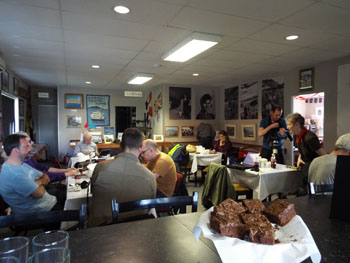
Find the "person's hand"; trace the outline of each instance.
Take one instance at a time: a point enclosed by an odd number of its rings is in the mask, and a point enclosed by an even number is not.
[[[300,169],[301,169],[301,166],[306,164],[305,163],[300,157],[297,162],[297,168]]]
[[[210,151],[210,154],[215,154],[216,152],[216,150],[214,149]]]
[[[279,124],[280,123],[276,122],[270,125],[271,129],[275,128],[279,128]]]
[[[70,176],[74,176],[76,172],[76,169],[74,168],[70,168],[69,170],[65,172],[65,176],[68,177]]]
[[[90,152],[83,152],[84,155],[90,155]]]

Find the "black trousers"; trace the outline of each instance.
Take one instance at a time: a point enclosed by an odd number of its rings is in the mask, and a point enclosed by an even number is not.
[[[285,164],[285,161],[284,150],[280,149],[278,149],[278,153],[276,157],[276,159],[277,163],[281,164]],[[262,154],[260,154],[262,158],[266,158],[269,162],[272,154],[272,150],[266,149],[267,148],[262,148],[261,153]]]
[[[213,147],[212,143],[213,139],[212,137],[201,137],[198,139],[201,145],[206,149],[212,149]]]

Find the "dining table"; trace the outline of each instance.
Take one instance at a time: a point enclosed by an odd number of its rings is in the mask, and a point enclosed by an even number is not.
[[[70,232],[69,246],[71,250],[71,263],[86,262],[94,263],[101,262],[107,263],[132,262],[206,262],[211,263],[222,262],[212,241],[201,236],[199,240],[196,240],[192,231],[202,212],[197,212],[153,219],[129,222],[75,231]],[[350,255],[350,223],[345,221],[329,218],[332,196],[319,196],[313,197],[305,196],[293,198],[287,200],[295,205],[296,213],[303,219],[310,231],[322,256],[321,262],[326,263],[348,262]],[[309,258],[303,263],[312,262]]]

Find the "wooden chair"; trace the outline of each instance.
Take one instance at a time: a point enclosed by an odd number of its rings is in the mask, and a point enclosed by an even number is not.
[[[84,225],[87,220],[87,207],[85,204],[80,206],[80,210],[64,210],[43,212],[39,212],[34,214],[23,215],[11,214],[13,215],[0,216],[0,228],[4,228],[8,227],[10,228],[14,228],[15,232],[24,231],[43,228],[51,224],[58,223],[65,221],[79,221],[78,229],[83,229]]]
[[[134,211],[138,210],[142,210],[161,207],[177,206],[190,205],[192,206],[192,212],[197,212],[198,202],[198,192],[193,192],[193,196],[180,196],[163,198],[147,199],[135,201],[121,203],[117,203],[116,199],[114,197],[111,202],[112,208],[112,217],[113,223],[118,223],[119,221],[118,219],[119,213]]]
[[[235,190],[236,198],[235,196],[235,201],[238,201],[246,199],[252,199],[253,197],[253,193],[252,189],[249,188],[241,184],[236,183],[232,183]],[[245,196],[245,198],[241,199],[240,200],[239,196]]]

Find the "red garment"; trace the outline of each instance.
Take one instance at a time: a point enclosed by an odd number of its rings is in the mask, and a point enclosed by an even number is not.
[[[296,143],[303,142],[302,137],[307,131],[308,130],[304,127],[300,132],[301,133],[297,136],[296,137]]]

